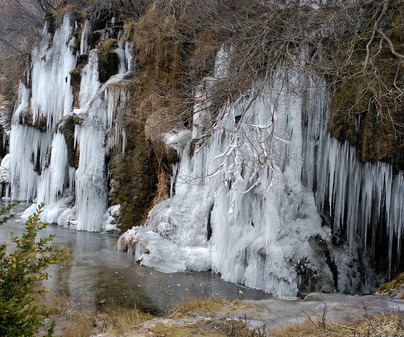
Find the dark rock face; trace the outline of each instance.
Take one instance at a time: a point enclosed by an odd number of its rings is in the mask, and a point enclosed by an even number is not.
[[[148,214],[157,190],[157,177],[158,171],[155,160],[155,155],[151,146],[146,140],[144,136],[143,125],[141,122],[133,121],[127,130],[128,138],[128,142],[124,157],[115,150],[111,157],[110,164],[111,176],[114,181],[114,191],[111,195],[112,202],[115,204],[121,204],[123,208],[123,213],[121,230],[125,231],[133,226],[142,225]]]
[[[99,79],[101,83],[105,82],[112,76],[118,73],[119,67],[119,59],[118,55],[113,51],[118,47],[117,40],[113,39],[109,39],[101,42],[98,47],[99,53]]]
[[[78,116],[74,114],[75,115],[71,115],[61,122],[59,126],[59,131],[64,135],[68,151],[68,162],[70,167],[78,168],[79,160],[79,149],[74,147],[74,143],[75,125],[80,125],[82,122]]]
[[[81,75],[81,71],[87,63],[88,59],[88,54],[83,54],[85,55],[81,55],[78,57],[77,66],[74,70],[70,72],[71,78],[71,83],[73,90],[74,99],[73,106],[74,107],[78,108],[79,106],[79,97],[80,89]]]

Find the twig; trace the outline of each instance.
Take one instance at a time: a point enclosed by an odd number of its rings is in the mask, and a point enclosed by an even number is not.
[[[360,332],[363,332],[363,329],[359,329],[347,326],[341,324],[333,323],[328,323],[331,325],[340,327],[348,329],[353,330]]]
[[[392,42],[381,30],[377,29],[377,31],[388,44],[390,48],[391,53],[397,57],[398,57],[404,60],[404,55],[402,55],[396,52],[395,50]]]

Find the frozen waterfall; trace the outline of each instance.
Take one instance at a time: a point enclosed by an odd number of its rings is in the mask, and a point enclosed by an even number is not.
[[[115,110],[126,96],[125,86],[119,86],[128,65],[126,58],[128,52],[116,50],[121,59],[120,73],[113,76],[103,85],[99,82],[98,51],[94,49],[89,51],[88,38],[90,27],[89,21],[85,21],[80,43],[80,50],[75,50],[76,42],[72,35],[77,26],[72,23],[67,14],[61,26],[52,37],[45,25],[40,42],[32,52],[32,62],[27,85],[20,83],[19,99],[13,115],[10,136],[10,149],[11,193],[13,198],[47,204],[41,217],[46,221],[54,222],[80,230],[93,231],[103,230],[105,223],[104,215],[108,207],[108,194],[106,160],[107,151],[113,147],[110,137],[118,143],[119,138],[125,145],[125,130],[121,129],[110,132],[112,128],[117,129],[113,122]],[[74,96],[71,81],[71,72],[76,68],[78,56],[85,53],[89,56],[87,63],[81,70],[80,90],[77,105],[74,109]],[[74,134],[74,149],[78,162],[77,167],[69,165],[69,151],[63,128],[68,119],[75,119]],[[128,44],[125,49],[131,50]],[[107,149],[107,136],[109,137]]]
[[[302,154],[306,145],[303,140],[302,117],[303,99],[284,86],[286,74],[280,71],[273,87],[267,85],[259,92],[253,88],[220,113],[219,122],[205,136],[207,141],[199,142],[192,156],[188,145],[183,151],[175,186],[175,195],[155,207],[150,213],[147,227],[134,229],[122,237],[135,241],[135,256],[142,264],[162,270],[182,271],[187,270],[212,270],[220,274],[226,280],[261,289],[280,297],[289,297],[297,294],[301,280],[299,268],[312,274],[321,284],[321,291],[333,291],[333,276],[323,255],[316,252],[316,240],[327,240],[329,232],[321,226],[321,219],[317,211],[313,194],[310,189],[302,184],[301,177],[303,166]],[[287,79],[292,87],[300,78],[296,72]]]
[[[73,95],[70,83],[70,71],[75,68],[76,58],[73,52],[74,39],[70,39],[73,31],[69,18],[66,16],[61,27],[52,38],[45,25],[40,44],[34,48],[32,54],[31,79],[32,85],[28,89],[24,84],[20,85],[18,106],[14,112],[10,135],[10,141],[12,193],[13,198],[21,200],[33,200],[37,195],[37,188],[44,189],[39,185],[41,171],[49,164],[51,145],[57,124],[63,116],[71,111],[73,100]],[[53,197],[49,197],[42,201],[47,201]]]
[[[293,297],[301,290],[356,292],[369,292],[375,283],[370,267],[363,283],[352,275],[358,272],[358,249],[366,251],[366,246],[375,246],[375,223],[384,221],[389,233],[389,262],[393,249],[401,249],[404,201],[403,174],[393,175],[391,166],[383,163],[361,164],[356,158],[354,149],[331,138],[327,131],[327,99],[322,83],[302,73],[278,69],[273,83],[257,83],[234,103],[220,112],[216,124],[210,129],[202,128],[210,118],[197,110],[194,119],[193,141],[180,150],[181,159],[175,179],[175,195],[154,207],[150,213],[145,227],[134,228],[123,235],[119,241],[120,249],[132,251],[139,263],[164,271],[209,270],[219,273],[226,280],[265,290],[279,297]],[[345,243],[340,249],[333,243],[333,235],[344,227]],[[325,209],[332,223],[325,225],[324,214]],[[218,54],[220,70],[223,56]],[[190,145],[196,142],[195,150]]]

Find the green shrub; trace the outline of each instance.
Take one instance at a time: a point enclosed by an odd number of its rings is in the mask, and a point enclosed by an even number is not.
[[[16,247],[11,252],[7,252],[8,243],[0,244],[0,336],[15,337],[13,336],[26,337],[31,336],[46,328],[45,320],[53,313],[42,301],[38,301],[38,297],[49,290],[39,284],[41,280],[48,279],[49,275],[46,270],[49,265],[69,261],[69,251],[62,247],[59,251],[48,244],[53,240],[54,234],[41,238],[37,238],[38,232],[46,227],[47,223],[40,223],[40,214],[44,205],[39,205],[37,212],[26,221],[26,229],[21,237],[12,235],[12,241]],[[55,324],[53,321],[47,331],[47,336],[51,336]],[[12,208],[8,206],[0,211],[0,215],[4,214],[6,210]],[[1,222],[6,221],[4,217]]]

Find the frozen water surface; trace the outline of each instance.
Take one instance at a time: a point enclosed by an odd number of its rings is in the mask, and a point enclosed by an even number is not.
[[[55,234],[55,247],[64,246],[72,250],[74,258],[70,266],[52,266],[50,270],[52,276],[45,285],[50,288],[53,292],[65,294],[74,302],[86,301],[90,306],[104,300],[125,307],[131,307],[135,303],[142,309],[158,314],[168,313],[174,303],[189,295],[202,296],[213,294],[226,297],[231,300],[239,298],[254,299],[270,298],[264,292],[246,288],[221,280],[220,277],[210,272],[191,272],[166,274],[135,264],[132,257],[127,254],[113,250],[118,236],[104,233],[93,233],[71,230],[67,230],[55,225],[48,225],[47,229],[41,232],[41,236]],[[16,235],[20,235],[24,229],[24,222],[19,216],[0,227],[0,242],[10,242],[11,231]],[[30,204],[21,204],[15,207],[15,212],[23,212]]]
[[[306,320],[308,315],[312,317],[321,316],[326,308],[327,321],[338,322],[348,318],[359,319],[364,317],[364,305],[369,315],[403,313],[404,309],[404,301],[383,296],[353,296],[338,294],[311,294],[303,301],[290,301],[271,299],[269,295],[263,292],[243,287],[221,280],[219,276],[206,272],[161,273],[155,270],[134,264],[132,257],[124,253],[113,250],[117,237],[114,235],[66,230],[56,225],[49,225],[47,229],[41,232],[41,236],[55,234],[55,246],[64,246],[70,248],[75,258],[69,266],[52,266],[51,271],[52,276],[45,285],[57,293],[63,293],[73,302],[87,301],[88,305],[96,305],[99,301],[104,301],[125,307],[131,307],[135,302],[140,309],[157,314],[167,313],[174,303],[189,295],[202,296],[213,294],[226,297],[230,300],[239,299],[252,300],[253,308],[234,311],[231,316],[244,318],[271,326],[276,326]],[[0,241],[10,241],[11,232],[19,236],[24,229],[24,221],[19,216],[0,227]],[[15,212],[21,212],[30,204],[21,204],[15,207]]]

